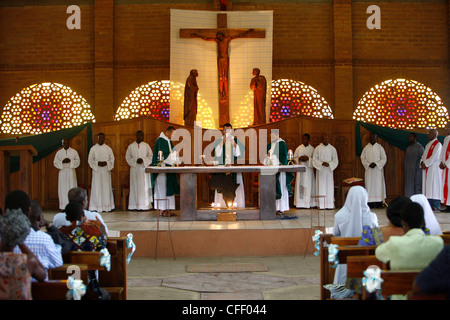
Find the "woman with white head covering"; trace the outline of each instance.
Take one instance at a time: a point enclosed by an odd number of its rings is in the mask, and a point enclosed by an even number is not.
[[[343,208],[336,213],[333,234],[336,237],[357,237],[361,236],[362,230],[365,225],[372,227],[378,226],[378,218],[370,209],[368,205],[368,195],[366,189],[360,186],[354,186],[349,191]]]
[[[442,231],[438,222],[435,216],[428,200],[423,194],[417,194],[410,197],[410,199],[414,202],[419,203],[422,207],[424,211],[425,225],[425,227],[429,229],[430,233],[430,235],[438,235],[442,234]]]
[[[360,237],[363,230],[363,226],[378,227],[378,218],[370,209],[368,205],[368,194],[365,188],[358,186],[354,186],[349,191],[344,206],[336,213],[333,234],[336,237]],[[347,278],[347,264],[339,264],[336,269],[333,285],[325,287],[330,290],[332,297],[337,299],[348,298],[353,295],[354,291],[344,288]]]

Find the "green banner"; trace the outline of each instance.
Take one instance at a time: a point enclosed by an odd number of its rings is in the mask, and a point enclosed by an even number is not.
[[[92,123],[89,122],[80,126],[40,134],[25,136],[20,136],[18,140],[14,138],[4,139],[0,139],[0,146],[32,145],[38,152],[37,156],[33,156],[33,163],[34,163],[44,158],[52,153],[62,147],[61,140],[65,138],[71,139],[81,132],[85,128],[87,128],[87,140],[88,152],[92,146]],[[20,160],[18,156],[10,157],[10,173],[20,170]]]
[[[410,131],[398,129],[383,127],[372,124],[356,121],[355,135],[356,143],[356,155],[359,156],[361,155],[363,149],[360,130],[360,125],[369,131],[376,133],[378,137],[391,144],[405,151],[409,144],[408,137],[410,133],[415,131]],[[429,141],[428,134],[421,133],[415,132],[417,136],[417,141],[425,147]],[[443,143],[445,136],[438,136],[438,140]]]

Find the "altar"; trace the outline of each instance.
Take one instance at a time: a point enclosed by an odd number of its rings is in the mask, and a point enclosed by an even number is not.
[[[275,190],[276,182],[275,180],[277,172],[304,172],[306,167],[302,165],[260,166],[238,165],[232,166],[198,166],[160,167],[152,166],[145,169],[145,173],[175,173],[180,174],[180,220],[186,220],[190,221],[199,220],[217,220],[217,214],[223,212],[236,212],[237,220],[271,220],[276,219],[276,199]],[[219,208],[209,207],[201,208],[197,207],[197,174],[205,173],[209,174],[218,173],[259,172],[259,208]]]

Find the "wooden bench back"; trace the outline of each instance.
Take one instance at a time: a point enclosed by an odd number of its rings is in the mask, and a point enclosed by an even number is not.
[[[49,280],[44,282],[32,282],[32,288],[31,286],[32,296],[33,300],[67,300],[66,295],[69,290],[67,286],[67,280]]]

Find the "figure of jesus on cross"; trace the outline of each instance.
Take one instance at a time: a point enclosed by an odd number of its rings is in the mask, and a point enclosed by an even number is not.
[[[230,122],[229,113],[229,91],[228,87],[229,65],[229,45],[231,40],[239,38],[265,38],[265,29],[255,29],[227,28],[227,15],[222,13],[217,15],[217,29],[180,29],[180,38],[198,38],[207,41],[213,41],[217,43],[217,57],[219,88],[219,119],[220,125]]]

